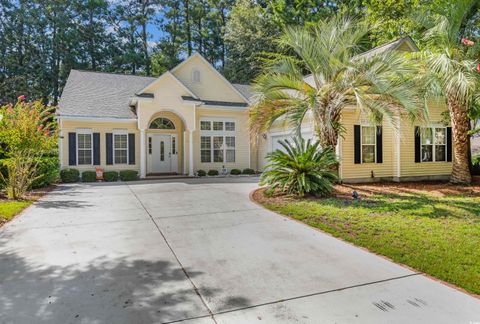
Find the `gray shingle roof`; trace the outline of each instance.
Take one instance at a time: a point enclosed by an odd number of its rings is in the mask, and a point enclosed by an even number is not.
[[[72,70],[71,71],[59,102],[58,114],[62,116],[96,117],[113,118],[137,118],[129,106],[129,100],[149,84],[157,78],[97,72]]]
[[[253,94],[250,85],[240,84],[232,84],[234,88],[236,88],[245,98],[249,99],[251,98]]]

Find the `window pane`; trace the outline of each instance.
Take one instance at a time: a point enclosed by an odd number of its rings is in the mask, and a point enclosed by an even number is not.
[[[428,162],[433,161],[432,150],[433,150],[433,146],[431,145],[422,145],[421,152],[422,160],[420,161],[424,162]]]
[[[201,162],[204,163],[210,163],[211,161],[211,151],[209,150],[201,150]]]
[[[88,165],[92,164],[92,161],[91,150],[87,150],[81,149],[82,150],[78,150],[78,164],[81,165]]]
[[[444,128],[436,128],[435,131],[435,144],[445,144],[446,134],[446,129]]]
[[[228,131],[235,131],[235,123],[233,122],[225,122],[225,130]]]
[[[125,134],[115,134],[114,137],[114,148],[117,149],[126,149],[127,147],[127,135]]]
[[[78,134],[78,148],[81,149],[90,149],[92,144],[91,139],[91,134]]]
[[[211,130],[211,122],[209,121],[201,121],[200,124],[200,129],[203,130]]]
[[[223,122],[215,121],[213,123],[213,130],[216,131],[222,131],[223,129]]]
[[[375,127],[362,127],[362,144],[375,144]]]
[[[235,148],[235,137],[225,137],[225,142],[227,150],[229,148]]]
[[[214,137],[213,138],[213,145],[214,149],[213,154],[213,158],[214,162],[223,162],[223,137],[216,136]]]
[[[435,160],[438,161],[446,161],[446,154],[445,145],[436,145],[435,148]]]
[[[233,150],[227,149],[226,152],[226,162],[235,162],[235,150]]]
[[[362,145],[362,163],[374,163],[375,161],[375,146],[373,145]]]
[[[115,150],[115,164],[126,164],[127,162],[127,152],[125,149],[121,149],[119,150]]]
[[[430,145],[433,144],[433,138],[432,129],[430,128],[422,128],[421,135],[422,140],[422,144]]]
[[[149,129],[175,129],[175,127],[172,121],[167,118],[161,118],[163,117],[159,118],[158,118],[151,122]]]
[[[201,149],[206,149],[210,150],[211,148],[211,137],[207,137],[203,136],[201,138]]]

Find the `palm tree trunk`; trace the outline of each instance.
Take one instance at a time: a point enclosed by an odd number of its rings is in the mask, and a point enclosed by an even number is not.
[[[469,167],[469,136],[468,134],[470,127],[466,109],[459,104],[454,100],[449,100],[448,102],[450,118],[451,118],[453,142],[453,163],[452,172],[450,180],[451,183],[460,184],[467,184],[471,183],[471,175]]]

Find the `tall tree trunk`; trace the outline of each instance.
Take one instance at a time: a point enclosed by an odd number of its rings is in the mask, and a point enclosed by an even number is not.
[[[142,3],[142,21],[141,25],[142,31],[142,45],[144,54],[145,66],[146,75],[149,76],[151,75],[150,60],[148,51],[147,28],[147,19],[148,21],[147,12],[147,8],[149,4],[149,0],[143,0]]]
[[[450,180],[451,183],[460,184],[467,184],[471,183],[471,175],[469,167],[469,137],[468,133],[470,128],[468,115],[466,109],[459,104],[454,100],[449,100],[448,102],[450,118],[451,118],[453,142],[453,163],[452,172]]]
[[[188,55],[189,57],[192,53],[192,39],[191,30],[190,15],[190,11],[189,0],[185,0],[185,19],[187,38],[187,49]]]
[[[91,34],[87,36],[88,38],[88,43],[91,61],[92,70],[96,70],[97,66],[95,54],[94,33],[94,11],[91,7],[90,9],[89,16],[89,27],[88,29],[90,33]]]

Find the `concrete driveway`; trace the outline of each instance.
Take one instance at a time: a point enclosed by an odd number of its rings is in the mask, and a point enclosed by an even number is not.
[[[419,274],[298,223],[263,209],[250,201],[247,194],[257,186],[254,178],[195,180],[168,182],[146,182],[61,186],[0,230],[0,323],[226,323],[480,323],[480,301]]]

